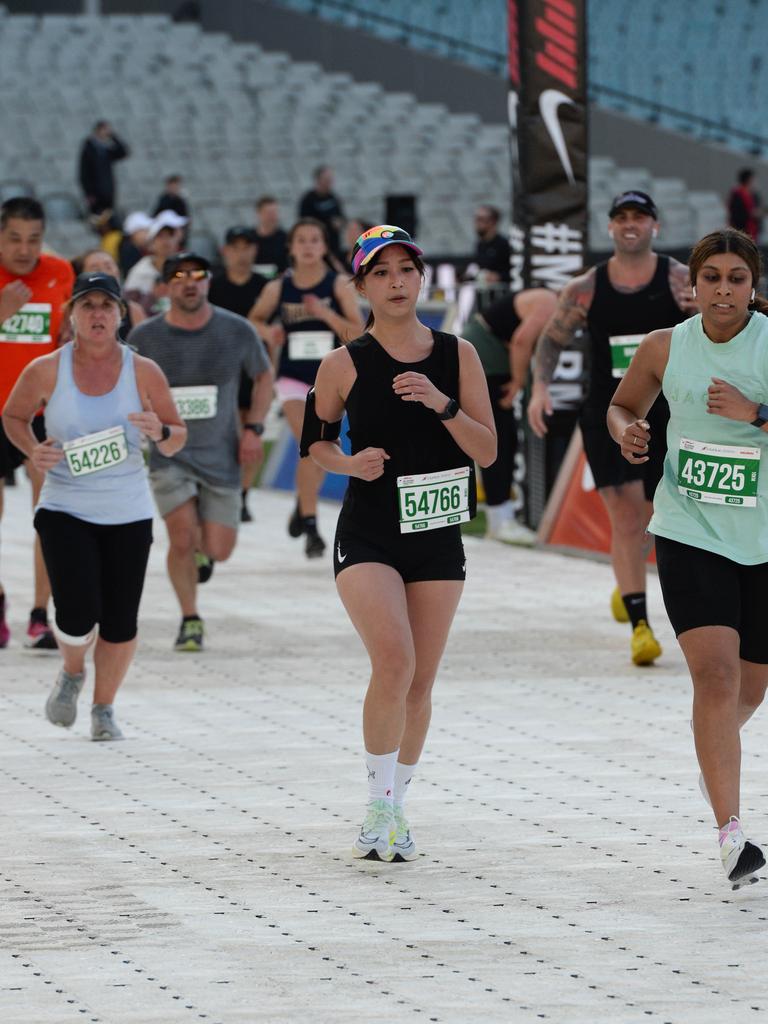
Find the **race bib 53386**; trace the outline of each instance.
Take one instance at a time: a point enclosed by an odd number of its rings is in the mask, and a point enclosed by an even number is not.
[[[214,385],[208,386],[197,386],[175,387],[171,388],[172,396],[182,419],[187,420],[209,419],[215,417],[217,410],[218,387]]]

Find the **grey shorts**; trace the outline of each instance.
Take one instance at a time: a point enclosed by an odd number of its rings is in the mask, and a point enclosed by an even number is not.
[[[196,498],[198,503],[198,514],[201,521],[212,522],[236,529],[239,528],[241,496],[239,486],[229,487],[211,484],[191,468],[178,463],[174,463],[168,467],[152,470],[149,475],[154,496],[160,515],[164,517],[192,498]]]

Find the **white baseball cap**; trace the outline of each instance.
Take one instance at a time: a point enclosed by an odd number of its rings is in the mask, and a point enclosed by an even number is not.
[[[150,229],[152,222],[152,218],[142,211],[134,211],[125,218],[123,225],[123,233],[126,235],[131,235],[137,231]]]
[[[188,218],[181,216],[171,209],[161,210],[151,222],[148,233],[148,238],[151,240],[164,228],[178,229],[184,227],[188,222]]]

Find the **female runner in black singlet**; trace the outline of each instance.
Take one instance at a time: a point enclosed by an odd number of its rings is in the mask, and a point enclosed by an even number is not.
[[[325,470],[350,476],[333,549],[339,595],[368,652],[373,670],[364,705],[363,725],[369,786],[368,808],[353,853],[359,857],[413,860],[416,848],[403,813],[404,796],[424,744],[431,714],[431,690],[463,587],[465,563],[459,524],[475,514],[474,462],[486,467],[496,459],[496,434],[484,372],[475,349],[464,340],[426,328],[415,316],[423,272],[419,249],[405,231],[383,224],[360,235],[353,254],[354,284],[371,309],[367,334],[323,358],[307,408],[301,451]],[[345,455],[331,439],[346,409],[353,454]]]
[[[306,396],[314,382],[322,354],[357,336],[362,324],[355,294],[347,277],[330,270],[325,260],[328,250],[326,231],[322,223],[311,218],[302,218],[293,225],[288,236],[288,250],[292,266],[281,278],[269,282],[263,289],[248,317],[270,349],[276,363],[276,389],[287,424],[298,442],[301,432]],[[305,554],[311,558],[322,556],[325,546],[316,525],[317,499],[324,475],[318,467],[308,460],[298,463],[296,475],[296,506],[288,524],[289,534],[293,537],[305,536]]]

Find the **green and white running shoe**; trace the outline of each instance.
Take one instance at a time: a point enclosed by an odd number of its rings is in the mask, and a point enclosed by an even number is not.
[[[395,855],[394,844],[396,836],[396,827],[392,804],[388,800],[380,799],[372,802],[368,805],[359,835],[354,844],[352,853],[355,858],[377,859],[387,862],[393,861]]]
[[[394,814],[396,829],[396,837],[393,845],[395,853],[394,861],[408,861],[416,859],[418,855],[417,849],[407,820],[404,815],[404,809],[400,806],[394,806]]]

